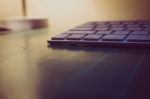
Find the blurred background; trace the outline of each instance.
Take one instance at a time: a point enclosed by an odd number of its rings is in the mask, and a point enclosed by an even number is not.
[[[52,33],[55,32],[62,32],[67,30],[68,29],[83,23],[90,21],[109,20],[145,20],[150,19],[150,8],[149,3],[150,5],[150,0],[26,0],[26,4],[27,16],[26,18],[45,18],[49,19],[49,21]],[[23,18],[22,7],[22,1],[24,0],[0,0],[0,20],[10,18]]]
[[[0,38],[0,78],[0,99],[37,99],[37,92],[38,94],[37,84],[39,79],[38,68],[35,64],[45,59],[45,55],[47,58],[51,54],[47,54],[47,52],[53,53],[53,50],[47,49],[42,49],[47,46],[46,40],[50,38],[50,34],[55,34],[63,32],[73,27],[90,21],[113,20],[146,20],[150,19],[150,0],[25,0],[26,6],[27,16],[24,17],[22,4],[23,0],[0,0],[0,22],[4,20],[33,19],[48,19],[50,24],[49,31],[50,29],[49,35],[46,30],[41,30],[37,32],[29,31],[21,32],[23,36],[17,36],[13,35],[12,37],[8,35]],[[62,50],[63,55],[67,55],[63,52],[67,52]],[[81,51],[81,55],[86,53]],[[7,96],[6,98],[3,95],[3,94]],[[27,25],[23,24],[23,27]],[[45,64],[41,63],[37,65]],[[43,33],[45,35],[40,35]],[[55,54],[52,54],[52,58],[53,56]],[[18,24],[16,27],[18,28]],[[56,52],[60,50],[56,50]],[[42,66],[39,67],[42,68]],[[46,78],[41,78],[44,79]],[[56,80],[58,83],[57,79]]]

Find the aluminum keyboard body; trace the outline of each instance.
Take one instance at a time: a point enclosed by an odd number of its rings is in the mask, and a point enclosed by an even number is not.
[[[150,21],[105,21],[102,22],[89,22],[87,23],[74,28],[67,31],[66,32],[51,38],[48,42],[51,45],[69,45],[86,46],[92,46],[101,47],[105,46],[112,47],[150,47]]]

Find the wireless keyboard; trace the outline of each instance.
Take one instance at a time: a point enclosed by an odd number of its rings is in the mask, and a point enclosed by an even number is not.
[[[87,23],[74,28],[59,35],[53,37],[47,42],[51,45],[69,45],[86,46],[95,46],[104,47],[102,46],[111,47],[149,47],[150,49],[150,21],[103,21],[101,22],[89,22]]]

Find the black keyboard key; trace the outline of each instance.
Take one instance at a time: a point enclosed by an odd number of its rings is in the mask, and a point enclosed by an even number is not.
[[[109,29],[108,27],[102,27],[100,28],[96,28],[95,30],[101,31],[105,31]]]
[[[133,25],[137,22],[133,21],[125,21],[121,24],[128,25]]]
[[[126,35],[111,35],[113,34],[104,36],[102,40],[105,41],[123,41],[125,39]]]
[[[69,31],[64,34],[93,34],[97,31]]]
[[[54,37],[50,38],[53,40],[63,40],[68,36],[71,34],[61,34],[59,35],[58,35]]]
[[[95,40],[93,41],[98,40],[103,36],[101,35],[95,34],[91,34],[86,36],[82,39],[87,40]]]
[[[126,25],[120,24],[114,24],[116,25],[111,25],[112,28],[122,28]]]
[[[150,24],[146,25],[141,26],[145,28],[150,28]]]
[[[140,26],[140,24],[136,24],[134,25],[126,25],[126,27],[133,28],[139,28]]]
[[[113,21],[108,23],[111,25],[120,25],[122,23],[119,21],[115,21],[117,22]]]
[[[130,35],[127,39],[128,42],[149,42],[150,44],[150,35]]]
[[[110,26],[107,24],[105,25],[97,25],[96,29],[97,28],[108,28]]]
[[[121,31],[125,29],[121,27],[122,28],[117,28],[113,27],[115,28],[110,28],[110,30],[115,31]]]
[[[141,33],[141,35],[145,34],[143,35],[149,34],[149,31],[134,31],[132,32],[131,33],[131,34],[136,35],[140,35]]]
[[[70,40],[80,40],[86,35],[84,34],[73,34],[69,36],[65,39]]]
[[[127,28],[127,30],[132,31],[139,31],[143,29],[141,28]]]
[[[150,21],[140,21],[138,22],[137,23],[137,24],[141,24],[142,25],[147,24],[145,25],[150,24]]]
[[[117,31],[113,32],[113,34],[126,35],[130,33],[130,31]]]
[[[99,31],[95,34],[106,34],[104,35],[109,34],[110,34],[114,31]]]
[[[91,28],[84,27],[86,28],[76,28],[69,30],[72,31],[90,31],[94,29],[90,27]]]
[[[144,28],[144,30],[150,31],[150,27],[148,28]]]

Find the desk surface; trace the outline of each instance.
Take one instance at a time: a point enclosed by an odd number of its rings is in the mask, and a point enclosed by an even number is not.
[[[150,78],[149,80],[150,72],[150,49],[144,49],[110,48],[103,48],[81,47],[48,47],[46,40],[50,38],[50,34],[47,29],[42,29],[38,30],[26,31],[21,32],[11,33],[4,35],[4,34],[0,36],[0,99],[150,99]]]

